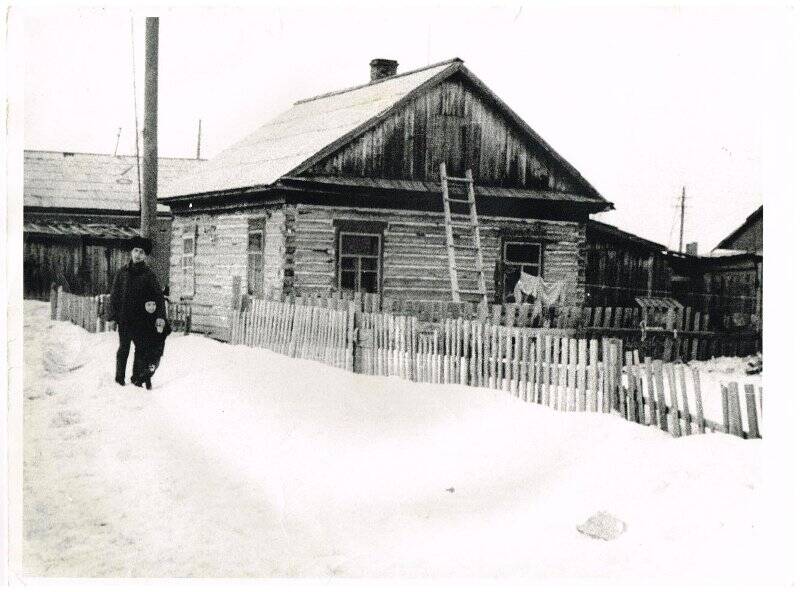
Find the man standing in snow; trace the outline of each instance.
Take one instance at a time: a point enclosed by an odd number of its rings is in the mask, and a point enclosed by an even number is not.
[[[140,351],[140,341],[136,338],[146,330],[144,324],[150,321],[153,315],[146,310],[146,303],[155,303],[155,318],[166,319],[166,315],[163,294],[155,275],[146,264],[145,258],[151,251],[151,241],[145,238],[137,237],[133,242],[131,250],[131,261],[118,271],[113,282],[110,298],[110,309],[108,320],[118,327],[119,339],[119,346],[116,356],[116,366],[115,381],[121,385],[125,384],[124,378],[131,342],[134,341],[135,348],[132,377],[139,376],[145,352]]]

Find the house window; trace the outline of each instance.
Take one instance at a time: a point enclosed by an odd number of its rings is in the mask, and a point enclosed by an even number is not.
[[[195,292],[195,264],[196,242],[196,224],[191,224],[184,227],[183,238],[183,247],[181,259],[182,277],[182,295],[187,296],[193,296]]]
[[[340,290],[351,290],[355,292],[378,293],[380,284],[380,268],[382,235],[375,233],[340,231],[338,247],[338,286]]]
[[[503,254],[502,258],[503,272],[502,288],[503,292],[503,302],[514,302],[514,289],[523,271],[529,275],[540,276],[542,272],[542,243],[510,240],[503,243]]]
[[[255,218],[248,221],[247,266],[247,294],[258,297],[263,297],[264,275],[264,248],[265,218]]]

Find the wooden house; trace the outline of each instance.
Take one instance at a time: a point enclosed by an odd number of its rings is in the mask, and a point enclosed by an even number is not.
[[[204,164],[199,173],[160,188],[160,198],[174,213],[170,282],[172,294],[192,300],[194,327],[224,338],[232,301],[238,289],[257,296],[275,288],[288,293],[329,293],[340,290],[370,292],[393,298],[446,301],[451,299],[439,164],[445,162],[449,174],[463,175],[468,168],[473,173],[485,272],[491,303],[508,300],[521,270],[551,282],[564,281],[569,304],[583,303],[584,291],[586,224],[590,214],[610,209],[612,205],[458,59],[454,59],[398,75],[396,61],[372,60],[370,80],[365,84],[303,100]]]
[[[26,150],[24,154],[23,238],[24,257],[23,264],[25,298],[48,298],[51,282],[61,285],[67,290],[79,294],[99,294],[108,292],[115,271],[129,260],[130,241],[139,234],[140,223],[136,157],[81,153]],[[159,163],[159,177],[162,182],[191,173],[199,165],[196,159],[160,158]],[[168,206],[160,205],[158,209],[158,232],[154,238],[169,249],[171,217]],[[163,261],[153,261],[152,265],[164,285],[168,282],[168,257]]]

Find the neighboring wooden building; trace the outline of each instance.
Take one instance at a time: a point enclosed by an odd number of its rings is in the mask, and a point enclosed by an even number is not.
[[[674,270],[675,264],[675,255],[665,246],[624,231],[614,226],[594,220],[588,220],[587,227],[586,304],[590,306],[636,306],[635,298],[642,296],[670,296],[674,294],[673,277],[677,275]]]
[[[649,296],[674,298],[683,305],[708,314],[710,318],[710,327],[717,329],[730,329],[760,325],[762,293],[762,257],[760,253],[717,249],[706,255],[680,254],[664,246],[595,220],[590,220],[587,225],[586,305],[595,306],[635,306],[636,296]],[[754,238],[751,233],[746,240],[750,241]]]
[[[23,204],[24,238],[24,297],[29,298],[45,298],[49,296],[50,283],[55,282],[73,293],[84,294],[108,293],[114,272],[129,260],[129,245],[132,238],[139,235],[140,226],[136,158],[131,156],[26,150],[24,154],[24,197]],[[163,182],[188,174],[197,168],[199,161],[188,159],[160,158],[159,163],[159,179]],[[153,238],[169,249],[171,216],[168,207],[160,205],[158,209],[158,234]],[[167,285],[169,268],[167,256],[164,261],[152,261],[161,282]]]
[[[716,304],[719,315],[727,326],[739,327],[761,323],[763,296],[763,205],[748,216],[745,222],[724,239],[706,256],[707,262],[703,271],[704,292],[710,294],[709,301]]]
[[[473,170],[485,267],[493,303],[508,299],[521,268],[550,282],[564,281],[569,304],[583,303],[584,292],[586,225],[589,215],[612,207],[590,184],[457,59],[396,76],[396,61],[374,60],[369,84],[304,100],[209,161],[197,175],[161,187],[160,196],[174,214],[170,281],[172,295],[181,294],[193,303],[193,327],[225,338],[236,278],[241,278],[242,290],[257,296],[272,288],[295,293],[356,290],[409,299],[446,301],[451,300],[438,165],[443,161],[452,176]]]
[[[735,230],[718,244],[715,250],[719,249],[740,251],[750,253],[762,253],[763,247],[763,206],[762,205],[746,218],[744,223]]]

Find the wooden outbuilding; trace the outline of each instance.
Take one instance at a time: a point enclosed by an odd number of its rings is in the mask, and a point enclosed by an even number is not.
[[[750,253],[762,253],[763,247],[763,204],[747,217],[744,223],[738,227],[718,244],[715,250],[732,250]]]
[[[450,175],[463,176],[468,168],[473,176],[489,302],[509,301],[521,270],[550,282],[565,282],[567,304],[582,304],[584,293],[586,223],[590,214],[610,209],[612,205],[458,59],[454,59],[398,75],[396,61],[372,60],[369,83],[296,102],[291,108],[204,164],[200,173],[161,187],[160,198],[174,213],[170,282],[172,294],[192,301],[194,327],[224,338],[232,300],[238,292],[236,278],[241,278],[241,291],[256,296],[275,289],[296,294],[354,290],[402,299],[448,301],[451,297],[439,165],[444,162]]]
[[[670,250],[665,246],[595,220],[587,222],[586,304],[593,306],[633,306],[640,297],[652,297],[673,299],[680,304],[709,315],[709,326],[713,329],[759,328],[762,311],[762,253],[717,248],[705,255],[682,253]],[[730,236],[740,235],[755,245],[756,233],[740,228]]]
[[[128,261],[131,239],[140,235],[139,198],[136,157],[101,154],[26,150],[24,154],[23,250],[24,297],[29,298],[48,298],[52,282],[75,294],[100,294],[108,292],[115,271]],[[159,179],[166,181],[191,173],[201,161],[175,158],[159,158]],[[168,206],[160,205],[158,211],[158,231],[153,238],[169,249],[171,216]],[[162,261],[152,261],[152,265],[164,286],[168,283],[168,256]]]

